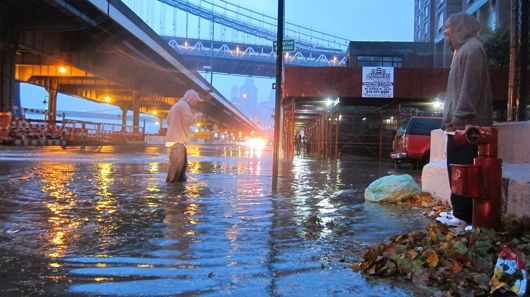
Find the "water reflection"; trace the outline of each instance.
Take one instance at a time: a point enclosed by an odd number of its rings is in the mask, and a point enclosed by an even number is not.
[[[160,179],[158,175],[160,171],[160,164],[157,162],[152,162],[148,164],[148,170],[149,174],[146,179],[146,193],[145,198],[146,202],[146,206],[155,211],[160,205],[159,201],[161,200],[159,195],[161,191],[160,186]]]
[[[187,152],[188,156],[194,157],[198,157],[201,156],[201,149],[199,145],[188,145],[187,148]]]
[[[37,163],[36,170],[28,174],[40,176],[40,182],[42,185],[42,191],[47,194],[47,198],[43,203],[50,212],[47,221],[51,223],[51,227],[44,237],[50,242],[47,254],[49,258],[56,258],[64,256],[69,244],[77,235],[75,231],[79,227],[81,218],[75,216],[71,216],[70,212],[76,205],[75,195],[68,187],[70,182],[73,178],[75,167],[73,164],[63,163],[51,163],[43,162]],[[60,264],[54,262],[53,265],[56,266]]]

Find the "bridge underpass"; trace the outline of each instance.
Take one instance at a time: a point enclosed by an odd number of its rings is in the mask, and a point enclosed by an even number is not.
[[[253,131],[262,134],[261,130],[227,100],[193,69],[162,39],[120,1],[99,1],[95,0],[75,1],[49,0],[42,1],[32,0],[22,1],[9,0],[0,2],[0,18],[2,25],[0,29],[0,62],[2,66],[0,112],[11,112],[19,103],[17,81],[30,83],[47,88],[49,95],[48,104],[49,124],[55,124],[57,105],[56,97],[58,92],[98,102],[119,106],[122,110],[125,126],[127,110],[133,110],[133,130],[139,130],[139,113],[148,113],[164,119],[169,109],[187,89],[193,88],[204,98],[210,99],[201,108],[208,116],[204,125],[211,128],[215,126],[219,130],[243,132],[247,136]]]
[[[284,150],[289,157],[295,154],[294,138],[296,131],[302,131],[307,135],[308,149],[313,155],[327,158],[336,159],[343,153],[349,153],[367,155],[381,159],[387,156],[391,149],[395,132],[402,120],[414,115],[441,116],[441,109],[436,110],[432,104],[435,98],[442,98],[446,88],[449,69],[441,68],[432,69],[426,68],[394,68],[393,98],[362,98],[362,69],[358,67],[287,67],[285,70],[283,112],[284,124],[282,133]],[[506,104],[508,85],[508,72],[496,69],[490,70],[491,86],[494,100],[495,120],[501,120],[506,109]]]

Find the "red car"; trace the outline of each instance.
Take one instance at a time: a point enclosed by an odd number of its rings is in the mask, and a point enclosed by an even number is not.
[[[441,128],[442,122],[442,117],[423,117],[415,116],[403,122],[401,126],[397,131],[393,143],[393,150],[390,154],[390,157],[394,160],[396,164],[407,163],[411,163],[415,166],[419,167],[429,162],[430,154],[430,135],[432,130]]]

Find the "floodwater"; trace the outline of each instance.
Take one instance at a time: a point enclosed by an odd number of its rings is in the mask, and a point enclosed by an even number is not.
[[[271,187],[271,152],[247,151],[242,147],[189,146],[188,182],[181,184],[166,184],[165,179],[168,157],[164,147],[139,147],[135,149],[122,149],[114,147],[92,148],[26,148],[0,147],[0,296],[320,296],[423,296],[422,292],[409,284],[382,280],[371,280],[350,269],[350,264],[359,260],[368,246],[405,231],[423,229],[432,221],[405,208],[363,202],[364,189],[372,180],[396,172],[392,164],[364,160],[336,161],[319,161],[301,157],[281,164],[277,192],[273,193]],[[333,195],[340,190],[348,190],[348,195]],[[418,178],[420,173],[409,168],[408,172]]]

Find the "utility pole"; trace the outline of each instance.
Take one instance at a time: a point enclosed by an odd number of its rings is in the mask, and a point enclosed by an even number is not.
[[[519,87],[519,100],[518,121],[525,121],[527,118],[526,110],[528,91],[527,83],[528,77],[528,45],[529,23],[528,25],[529,17],[529,10],[530,6],[527,0],[519,0],[519,46],[520,60]]]
[[[507,121],[522,121],[526,120],[526,98],[528,94],[528,89],[526,85],[528,74],[527,67],[528,61],[527,57],[528,51],[528,35],[529,5],[527,0],[511,0],[510,37],[510,53],[509,76],[508,96],[507,117]]]
[[[275,114],[274,137],[273,159],[272,188],[273,193],[275,193],[277,189],[278,173],[279,151],[280,147],[281,119],[282,113],[281,106],[282,108],[282,80],[283,58],[283,48],[284,26],[284,0],[278,0],[277,34],[276,65],[276,79]]]

